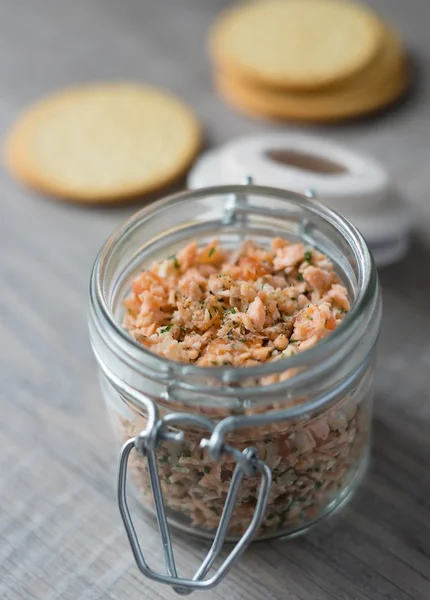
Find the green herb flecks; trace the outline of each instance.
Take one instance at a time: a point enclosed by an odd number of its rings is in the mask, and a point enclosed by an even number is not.
[[[302,273],[300,273],[297,275],[297,279],[299,282],[303,282],[304,280],[304,278]]]
[[[311,252],[308,251],[304,253],[304,257],[307,263],[310,264],[312,259],[312,255]]]
[[[216,249],[214,245],[209,251],[208,255],[209,259],[214,253]]]
[[[211,467],[209,466],[204,466],[204,471],[206,474],[210,474],[211,472]]]
[[[179,261],[178,260],[176,256],[177,255],[172,255],[168,257],[168,258],[173,261],[173,264],[176,269],[179,269],[180,267]]]
[[[243,502],[247,502],[246,503],[250,502],[255,503],[256,501],[256,497],[251,495],[246,496],[248,497],[243,498]]]
[[[290,467],[288,468],[287,469],[283,471],[278,474],[278,477],[280,477],[294,470],[292,469],[294,468]]]
[[[283,524],[286,519],[287,515],[294,503],[294,500],[291,500],[287,506],[283,511],[281,511],[279,515],[280,519],[280,524]]]
[[[165,333],[170,331],[173,326],[173,324],[170,324],[168,325],[162,329],[161,328],[160,333]]]

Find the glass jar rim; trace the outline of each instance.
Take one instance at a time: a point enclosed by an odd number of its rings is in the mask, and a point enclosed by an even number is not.
[[[215,366],[206,367],[177,361],[155,354],[140,344],[121,326],[108,306],[105,281],[106,267],[111,256],[133,230],[160,210],[175,206],[182,201],[198,200],[209,196],[244,193],[245,184],[215,186],[177,193],[158,200],[144,207],[130,217],[111,234],[98,254],[91,275],[91,304],[97,315],[102,317],[104,322],[126,353],[131,353],[144,359],[149,358],[159,366],[185,376],[209,376],[213,378],[214,373],[228,385],[229,378],[223,379],[226,375],[234,373],[241,379],[262,377],[283,372],[286,368],[285,361],[269,362],[249,367]],[[280,200],[286,200],[300,208],[305,208],[328,222],[338,230],[353,251],[357,261],[359,290],[350,310],[342,322],[331,334],[309,349],[288,358],[288,368],[302,367],[306,362],[322,360],[329,348],[350,338],[357,322],[357,318],[371,301],[377,289],[376,269],[370,252],[364,239],[357,229],[346,219],[338,213],[309,197],[289,190],[248,184],[245,189],[249,195],[265,196]],[[228,396],[238,392],[233,389],[220,394]],[[252,386],[261,389],[261,385]],[[265,390],[272,386],[264,386]],[[247,387],[248,392],[253,388]]]

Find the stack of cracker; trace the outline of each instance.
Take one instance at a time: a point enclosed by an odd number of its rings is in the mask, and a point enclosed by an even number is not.
[[[290,120],[317,121],[333,121],[356,117],[376,111],[393,102],[406,90],[409,80],[408,64],[402,43],[394,31],[389,27],[368,7],[345,0],[262,0],[255,2],[240,3],[222,14],[213,27],[210,36],[210,52],[216,68],[216,85],[221,95],[229,104],[250,115]]]

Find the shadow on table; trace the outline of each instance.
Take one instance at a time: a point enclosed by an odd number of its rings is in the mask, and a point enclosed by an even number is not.
[[[383,290],[392,291],[401,298],[405,298],[409,301],[407,302],[428,310],[430,306],[430,247],[425,245],[421,240],[413,238],[409,252],[402,261],[380,269],[379,274],[380,280]]]

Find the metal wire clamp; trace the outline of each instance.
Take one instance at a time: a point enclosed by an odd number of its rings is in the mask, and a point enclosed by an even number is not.
[[[258,458],[258,451],[254,448],[247,448],[242,452],[224,442],[223,436],[218,433],[222,421],[218,424],[203,416],[184,413],[170,413],[159,420],[157,409],[153,402],[145,398],[148,417],[147,427],[137,436],[129,439],[124,445],[120,454],[117,479],[117,493],[119,509],[134,557],[138,568],[147,577],[158,582],[170,585],[178,594],[186,595],[197,589],[208,589],[217,585],[237,561],[249,544],[261,525],[267,506],[271,483],[271,471],[267,465]],[[201,439],[201,448],[207,448],[213,460],[219,461],[223,455],[229,455],[235,460],[236,465],[219,524],[210,549],[192,579],[178,577],[172,546],[170,531],[166,516],[155,451],[161,441],[182,442],[183,432],[172,432],[168,428],[182,426],[193,426],[209,431],[210,437]],[[152,491],[167,573],[159,573],[150,568],[145,559],[137,536],[127,503],[126,487],[128,458],[133,450],[147,460],[149,477]],[[254,513],[249,526],[223,562],[211,577],[204,579],[218,557],[224,543],[244,475],[256,476],[262,475]]]

